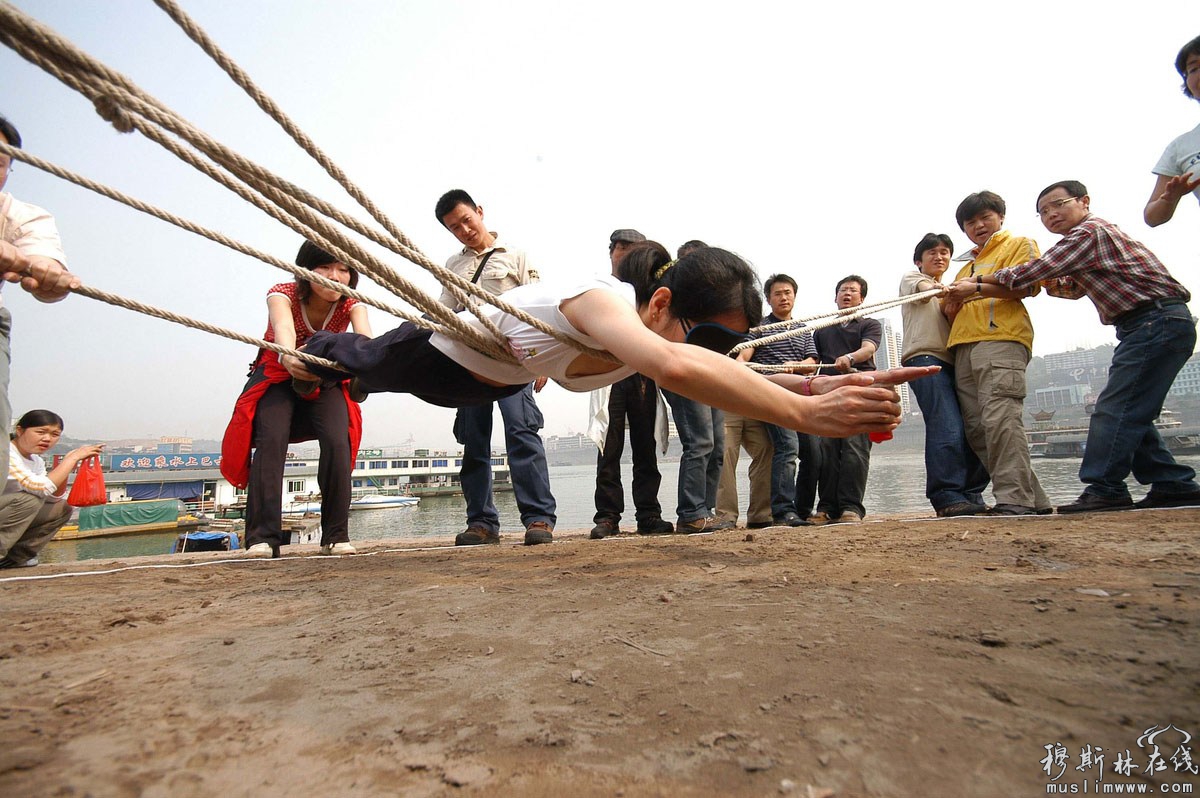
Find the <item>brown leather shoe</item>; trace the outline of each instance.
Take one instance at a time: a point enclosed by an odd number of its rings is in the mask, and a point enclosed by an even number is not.
[[[498,544],[500,540],[499,532],[476,526],[467,527],[469,528],[455,537],[455,546],[464,546],[488,544]]]
[[[525,546],[553,543],[552,529],[548,523],[543,521],[538,521],[532,523],[527,527],[524,540]]]

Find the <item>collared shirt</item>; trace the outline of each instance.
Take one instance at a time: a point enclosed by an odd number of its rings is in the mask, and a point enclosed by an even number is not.
[[[948,347],[983,341],[1016,341],[1031,350],[1034,334],[1032,323],[1022,302],[1017,299],[986,298],[966,300],[952,323]],[[954,258],[955,261],[967,260],[969,264],[958,272],[956,279],[992,274],[1003,268],[1028,262],[1041,255],[1036,243],[1031,239],[1013,235],[1006,230],[1000,230],[991,236],[985,244]],[[1032,295],[1039,290],[1035,285]]]
[[[914,357],[928,355],[947,363],[953,362],[953,357],[948,353],[947,346],[950,330],[950,324],[941,310],[941,304],[936,296],[917,302],[909,302],[901,307],[903,330],[903,350],[901,356],[902,362]],[[914,270],[904,274],[900,283],[899,296],[908,296],[941,286],[940,282],[918,270]]]
[[[13,245],[25,256],[40,256],[54,259],[66,267],[66,260],[53,216],[42,208],[17,200],[9,193],[0,193],[0,239]]]
[[[810,332],[804,332],[779,341],[755,347],[751,362],[767,365],[780,365],[785,363],[798,362],[810,358],[817,359],[817,351]],[[785,332],[785,328],[753,334],[755,338],[763,338]],[[771,313],[763,318],[761,325],[768,325],[783,321]]]
[[[540,278],[536,270],[528,266],[526,252],[501,242],[497,234],[491,233],[496,237],[491,247],[477,253],[467,246],[446,261],[446,268],[470,282],[487,252],[493,252],[476,282],[489,293],[498,295],[519,286],[538,282]],[[446,288],[439,299],[441,303],[458,311],[465,310],[464,305]]]
[[[1090,215],[1073,228],[1041,257],[1026,264],[996,271],[995,277],[1001,284],[1018,290],[1045,280],[1056,281],[1046,285],[1049,295],[1073,299],[1087,295],[1096,306],[1102,323],[1111,325],[1117,317],[1143,303],[1159,299],[1177,298],[1190,301],[1190,292],[1169,274],[1165,267],[1149,249],[1127,235],[1115,225],[1094,215]]]

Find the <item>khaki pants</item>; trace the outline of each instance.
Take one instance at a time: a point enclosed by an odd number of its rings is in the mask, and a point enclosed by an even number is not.
[[[967,441],[991,475],[993,495],[997,503],[1010,504],[1037,509],[1049,508],[1051,504],[1041,487],[1031,464],[1023,420],[1024,399],[1026,395],[1026,368],[1031,354],[1022,343],[1010,341],[982,341],[954,347],[957,390]]]
[[[737,523],[739,515],[739,505],[736,472],[741,447],[745,449],[752,459],[749,467],[750,493],[747,521],[751,523],[768,523],[772,521],[770,499],[773,447],[763,422],[743,417],[726,411],[724,415],[724,460],[718,487],[716,512],[720,518]]]
[[[0,556],[20,565],[37,556],[38,552],[49,542],[70,517],[72,508],[64,501],[52,500],[23,491],[0,495]]]

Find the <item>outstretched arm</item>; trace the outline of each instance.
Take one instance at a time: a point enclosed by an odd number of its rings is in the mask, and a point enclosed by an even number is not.
[[[669,341],[650,330],[625,302],[607,291],[590,291],[563,304],[563,312],[576,328],[591,336],[624,363],[655,380],[662,387],[702,403],[795,430],[831,437],[843,437],[857,433],[891,431],[900,421],[900,405],[893,388],[874,386],[871,374],[846,375],[847,385],[823,396],[799,396],[746,369],[732,359],[695,346]],[[669,335],[676,320],[660,318],[652,323]]]
[[[1154,227],[1165,223],[1171,219],[1182,197],[1200,187],[1200,176],[1193,177],[1190,173],[1179,176],[1169,176],[1159,175],[1150,199],[1144,209],[1144,219],[1148,226]]]

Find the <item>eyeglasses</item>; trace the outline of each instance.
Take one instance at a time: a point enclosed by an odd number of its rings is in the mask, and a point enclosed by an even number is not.
[[[1039,217],[1044,217],[1053,210],[1061,208],[1066,204],[1079,199],[1078,197],[1069,197],[1051,201],[1050,201],[1037,210]]]
[[[750,339],[750,334],[737,331],[716,322],[703,322],[693,325],[686,320],[680,318],[680,323],[685,335],[684,342],[725,355],[737,345]]]

